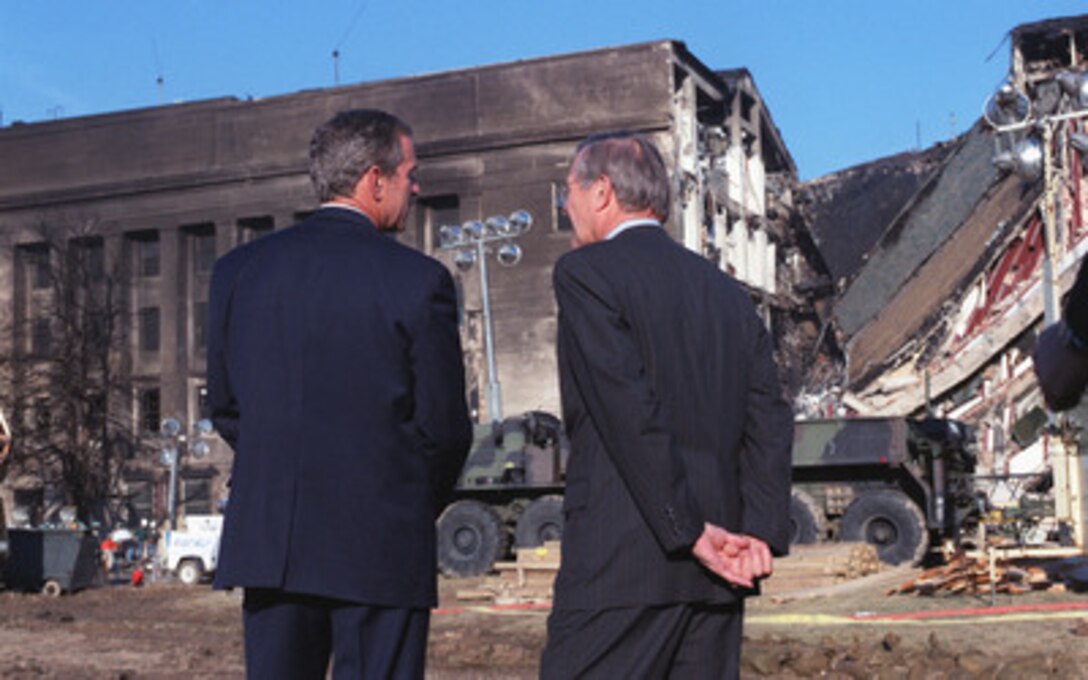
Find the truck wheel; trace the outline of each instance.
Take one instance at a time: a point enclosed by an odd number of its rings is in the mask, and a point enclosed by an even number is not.
[[[182,561],[177,568],[177,576],[180,582],[186,585],[195,585],[199,583],[203,576],[203,567],[199,560],[188,559]]]
[[[521,514],[517,521],[515,531],[516,548],[528,548],[540,546],[546,542],[561,540],[563,528],[562,497],[555,495],[547,495],[539,498],[531,502]]]
[[[451,577],[465,577],[481,575],[491,570],[503,547],[503,525],[497,513],[487,505],[475,500],[460,500],[448,506],[437,521],[438,564],[442,573]]]
[[[44,583],[41,591],[43,595],[53,598],[59,597],[62,594],[63,590],[59,582],[54,579],[49,579]]]
[[[815,502],[810,495],[802,491],[796,490],[792,492],[789,517],[790,525],[790,544],[811,544],[821,542],[826,535],[826,523],[824,513]]]
[[[892,565],[903,563],[916,564],[921,561],[929,547],[929,537],[924,517],[916,504],[903,493],[893,490],[881,490],[866,493],[855,499],[846,509],[840,521],[840,538],[844,541],[864,541],[875,546],[881,560]]]

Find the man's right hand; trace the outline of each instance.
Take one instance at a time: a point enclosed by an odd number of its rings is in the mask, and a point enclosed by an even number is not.
[[[754,587],[755,580],[772,573],[773,566],[769,547],[761,540],[744,535],[730,532],[721,527],[709,523],[705,523],[703,532],[692,548],[692,553],[704,567],[734,585],[750,588]]]

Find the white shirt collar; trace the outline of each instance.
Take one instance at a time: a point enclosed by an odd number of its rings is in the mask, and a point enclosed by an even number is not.
[[[657,220],[650,218],[637,218],[622,222],[611,230],[605,237],[605,240],[611,240],[623,232],[633,227],[646,226],[651,226],[662,227],[661,223]]]

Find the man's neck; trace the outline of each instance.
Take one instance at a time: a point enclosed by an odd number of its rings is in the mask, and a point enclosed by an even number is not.
[[[368,219],[371,223],[376,224],[372,216],[368,214],[366,210],[356,202],[350,199],[344,198],[335,198],[323,204],[320,207],[325,208],[329,207],[347,209],[362,215]]]

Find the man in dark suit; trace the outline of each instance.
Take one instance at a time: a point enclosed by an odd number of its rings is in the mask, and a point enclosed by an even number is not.
[[[1084,259],[1081,264],[1076,278],[1066,300],[1062,319],[1048,327],[1041,333],[1033,353],[1034,368],[1038,382],[1048,407],[1055,411],[1069,410],[1078,405],[1088,383],[1088,259]]]
[[[442,265],[380,233],[402,226],[418,187],[411,129],[399,119],[382,111],[343,111],[317,129],[310,146],[311,177],[323,206],[304,222],[233,250],[216,263],[211,287],[208,393],[214,423],[235,454],[215,586],[245,588],[243,610],[247,674],[253,678],[324,678],[331,654],[334,678],[422,678],[430,608],[436,604],[435,519],[458,475],[471,441],[452,278]]]
[[[792,416],[776,375],[770,339],[745,290],[709,262],[672,241],[662,227],[669,209],[669,177],[659,152],[642,136],[621,133],[589,138],[580,145],[567,178],[565,209],[572,220],[574,250],[561,258],[554,269],[554,286],[559,309],[558,348],[563,414],[572,445],[565,492],[563,552],[542,664],[542,678],[737,678],[744,598],[772,568],[772,556],[787,552]]]

